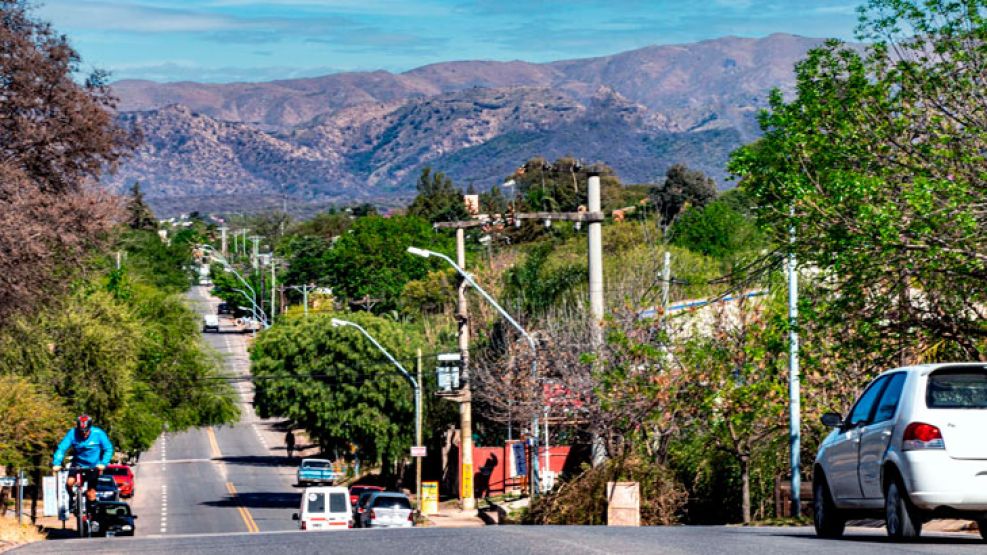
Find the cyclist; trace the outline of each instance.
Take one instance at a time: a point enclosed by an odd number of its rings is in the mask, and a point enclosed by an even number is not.
[[[69,431],[59,444],[53,456],[53,470],[57,472],[62,469],[61,465],[66,454],[69,449],[74,450],[74,455],[72,467],[77,470],[87,488],[87,496],[91,490],[94,496],[98,476],[110,461],[114,452],[113,447],[106,433],[101,429],[93,425],[93,419],[87,415],[82,415],[77,418],[75,427]],[[71,491],[76,482],[75,471],[66,479],[66,487],[72,500]]]

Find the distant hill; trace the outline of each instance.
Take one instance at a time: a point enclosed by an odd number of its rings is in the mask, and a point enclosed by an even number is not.
[[[624,182],[649,182],[661,177],[668,166],[679,161],[704,170],[726,187],[724,165],[731,150],[758,136],[755,114],[765,104],[768,91],[776,86],[788,92],[794,84],[793,65],[823,40],[776,33],[763,39],[724,38],[685,45],[654,46],[604,57],[548,63],[469,61],[434,64],[399,74],[377,71],[261,83],[204,84],[187,82],[163,84],[131,80],[114,83],[122,123],[141,129],[146,144],[106,183],[120,189],[140,179],[150,202],[160,211],[188,210],[190,206],[213,210],[250,210],[288,193],[295,206],[364,200],[388,204],[410,197],[420,168],[429,165],[452,176],[459,185],[486,188],[500,181],[528,157],[573,155],[588,162],[603,161],[615,168]]]

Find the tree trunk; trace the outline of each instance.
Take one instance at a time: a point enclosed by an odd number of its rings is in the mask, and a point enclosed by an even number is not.
[[[751,509],[750,486],[750,460],[749,455],[741,455],[740,462],[742,485],[742,516],[744,524],[751,522]]]

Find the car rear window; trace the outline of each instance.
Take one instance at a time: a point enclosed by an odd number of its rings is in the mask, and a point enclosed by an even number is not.
[[[306,468],[322,469],[326,469],[331,468],[331,463],[327,461],[309,461],[304,463],[303,467]]]
[[[325,513],[325,495],[322,493],[312,492],[307,494],[306,499],[307,504],[306,511],[308,513]]]
[[[374,508],[393,509],[412,509],[408,499],[404,497],[389,497],[391,496],[384,497],[378,496],[374,502]]]
[[[118,468],[108,467],[104,469],[103,474],[113,476],[127,476],[128,473],[126,468]]]
[[[346,504],[347,498],[347,494],[341,493],[330,493],[330,513],[347,513],[347,508]]]
[[[927,408],[952,409],[987,409],[987,370],[980,368],[971,368],[967,369],[943,370],[931,374],[928,379],[926,398]]]

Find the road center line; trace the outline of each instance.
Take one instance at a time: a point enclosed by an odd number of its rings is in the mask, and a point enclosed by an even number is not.
[[[230,482],[226,482],[226,486],[229,492],[236,502],[237,503],[237,507],[244,522],[247,528],[248,532],[253,533],[259,532],[259,529],[256,523],[238,495],[234,485]]]
[[[221,458],[222,455],[214,432],[212,427],[207,427],[206,431],[211,447],[211,457],[216,459]]]

